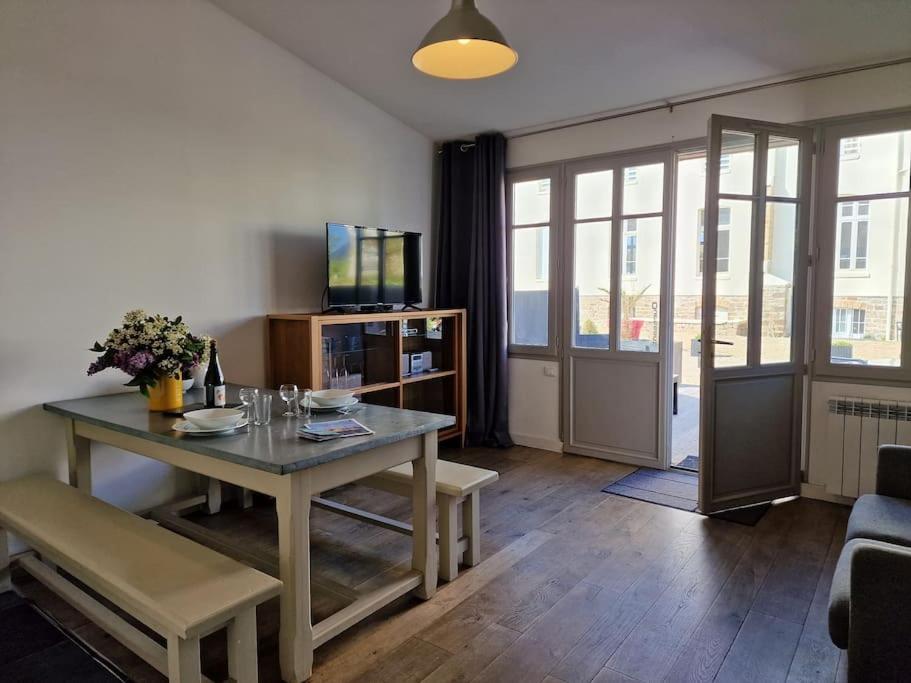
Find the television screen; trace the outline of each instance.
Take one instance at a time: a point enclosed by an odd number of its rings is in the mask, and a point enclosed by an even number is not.
[[[327,223],[328,281],[329,307],[360,305],[393,304],[413,304],[422,301],[421,278],[421,234],[333,223]]]

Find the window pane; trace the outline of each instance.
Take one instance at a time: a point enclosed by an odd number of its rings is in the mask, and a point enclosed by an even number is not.
[[[870,200],[864,220],[857,222],[851,248],[856,269],[866,268],[866,273],[851,273],[836,269],[833,290],[833,315],[831,361],[835,363],[877,366],[899,366],[901,357],[901,333],[905,278],[908,199]],[[861,158],[865,158],[871,147],[863,137]],[[841,203],[836,214],[841,216],[845,205]],[[839,253],[839,264],[845,259]]]
[[[548,346],[549,292],[549,227],[537,227],[535,228],[520,228],[512,230],[512,268],[511,281],[512,293],[510,329],[511,343],[519,345]]]
[[[574,285],[574,334],[573,345],[577,347],[609,349],[610,312],[611,232],[611,221],[578,224],[575,227]]]
[[[728,230],[719,230],[719,265],[726,269],[717,268],[716,288],[715,339],[731,343],[714,345],[715,367],[745,366],[747,358],[748,309],[750,271],[750,253],[752,202],[740,200],[721,200],[721,208],[730,208],[731,222]],[[727,235],[727,259],[721,262],[722,233]]]
[[[754,134],[728,131],[722,131],[722,156],[728,156],[729,171],[720,174],[720,192],[751,195],[753,191],[754,144],[755,138]]]
[[[637,219],[627,219],[623,221],[624,229],[623,264],[623,272],[625,276],[632,277],[636,276],[637,272],[637,259],[639,240],[637,225]]]
[[[839,269],[850,269],[851,265],[851,249],[852,227],[852,223],[848,222],[842,222],[840,230],[839,253]]]
[[[774,136],[769,137],[769,145],[767,161],[767,191],[770,196],[797,198],[798,180],[799,140]]]
[[[513,183],[513,212],[512,220],[514,225],[541,223],[548,223],[550,219],[550,179],[535,180]]]
[[[602,218],[611,217],[612,210],[613,170],[579,174],[576,177],[575,215],[577,219]]]
[[[859,152],[848,155],[844,155],[846,138],[842,140],[842,155],[839,161],[838,186],[838,196],[884,193],[909,190],[909,177],[908,170],[911,163],[911,130],[907,130],[866,136],[853,139],[859,142]]]
[[[623,200],[622,211],[624,215],[661,212],[663,203],[663,178],[664,164],[654,164],[625,168],[626,178],[632,172],[637,179],[635,183],[625,183],[623,190]]]
[[[682,395],[684,395],[683,385],[700,385],[700,351],[702,297],[703,243],[705,180],[705,154],[695,157],[679,159],[677,165],[677,185],[676,200],[673,320],[673,374],[678,375]],[[675,430],[675,444],[679,435]]]
[[[662,242],[662,220],[658,217],[640,219],[636,220],[636,231],[640,246],[638,258],[636,278],[623,278],[621,288],[621,327],[620,350],[658,352],[660,297],[660,281]]]
[[[764,257],[765,269],[762,288],[761,364],[765,364],[791,361],[791,342],[793,315],[794,268],[797,209],[795,204],[768,202],[766,208],[764,247]]]

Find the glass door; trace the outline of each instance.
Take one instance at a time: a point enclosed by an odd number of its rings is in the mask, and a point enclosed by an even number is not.
[[[564,277],[563,363],[564,387],[564,451],[602,457],[650,467],[667,468],[666,415],[670,403],[669,370],[664,345],[668,314],[668,220],[672,159],[669,151],[622,156],[576,163],[568,166],[565,214],[567,267]]]
[[[700,509],[703,514],[798,494],[803,386],[805,373],[806,292],[808,273],[810,172],[812,157],[812,129],[714,115],[710,121],[704,223],[702,350]]]

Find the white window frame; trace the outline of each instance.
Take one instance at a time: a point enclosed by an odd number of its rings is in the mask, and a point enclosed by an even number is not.
[[[559,282],[558,255],[560,217],[559,212],[562,200],[562,172],[560,164],[551,164],[509,171],[506,175],[507,259],[507,286],[508,352],[510,356],[553,359],[557,357],[558,335],[558,299],[557,295]],[[513,267],[513,237],[515,229],[548,228],[548,265],[547,343],[542,345],[513,344],[513,291],[512,287]],[[545,194],[548,185],[550,192],[549,221],[543,223],[513,224],[513,185],[528,181],[539,181],[538,194]],[[535,277],[540,281],[544,280],[541,264],[535,263]],[[539,246],[536,241],[536,262],[539,257]],[[543,232],[539,231],[537,239]]]
[[[860,201],[843,203],[838,207],[837,230],[835,237],[836,241],[836,271],[838,275],[854,272],[867,272],[869,257],[869,243],[870,201]],[[849,247],[847,261],[847,265],[843,264],[845,260],[841,253],[841,249],[846,225],[849,232]],[[858,257],[860,242],[860,226],[863,222],[864,226],[863,244],[865,256]],[[843,210],[847,207],[851,207],[851,213],[846,215]],[[863,264],[858,264],[858,259],[863,259]],[[863,208],[867,209],[865,215],[861,212]]]
[[[635,279],[638,275],[638,227],[636,218],[628,218],[623,221],[623,277],[627,279]],[[631,262],[628,257],[629,253],[629,239],[633,239],[633,258]],[[630,271],[630,262],[632,265],[632,271]]]
[[[819,172],[816,189],[816,246],[819,256],[815,276],[815,307],[812,370],[814,379],[822,380],[895,385],[904,385],[911,380],[911,326],[894,324],[901,344],[900,362],[898,366],[883,366],[839,363],[831,358],[832,341],[840,338],[832,333],[835,319],[833,292],[838,274],[837,262],[840,221],[839,204],[845,202],[872,201],[885,198],[904,199],[911,204],[911,186],[896,192],[843,196],[838,196],[838,180],[839,164],[843,163],[840,140],[911,129],[911,112],[895,115],[872,115],[868,118],[820,126],[819,142],[820,156],[818,163]],[[909,210],[907,238],[904,246],[907,262],[903,292],[911,289],[911,211]],[[902,320],[911,319],[911,296],[906,296],[903,303]],[[868,235],[867,256],[869,260],[872,232]]]
[[[832,332],[833,340],[863,339],[865,335],[866,310],[862,308],[844,308],[840,307],[833,310]]]
[[[725,276],[729,276],[730,272],[730,239],[731,217],[732,212],[730,207],[720,207],[718,224],[719,240],[718,248],[719,254],[717,260],[719,264],[724,260],[724,271],[719,267],[717,272]],[[704,207],[697,210],[697,224],[698,276],[701,277],[704,270],[704,238],[705,212]],[[726,254],[721,257],[721,243],[720,236],[723,231],[727,234]]]
[[[840,141],[839,156],[842,161],[859,159],[861,155],[861,147],[860,136],[855,137],[845,137]]]

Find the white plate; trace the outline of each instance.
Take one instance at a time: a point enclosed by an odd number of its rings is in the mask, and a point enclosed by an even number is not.
[[[228,433],[245,426],[248,424],[248,419],[243,419],[237,425],[214,429],[202,429],[185,420],[176,422],[172,425],[172,429],[180,433],[192,435],[214,435]]]
[[[352,396],[342,404],[329,407],[320,405],[315,401],[311,401],[311,411],[315,413],[320,413],[335,412],[342,408],[350,407],[358,403],[358,399],[356,396]],[[306,404],[304,399],[301,399],[300,404],[302,409],[306,411]]]

